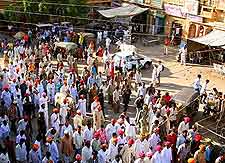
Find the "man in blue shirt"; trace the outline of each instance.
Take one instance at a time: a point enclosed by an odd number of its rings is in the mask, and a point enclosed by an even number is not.
[[[212,144],[210,141],[206,148],[205,155],[206,161],[207,163],[211,163],[212,159],[212,153],[213,147],[212,149]]]

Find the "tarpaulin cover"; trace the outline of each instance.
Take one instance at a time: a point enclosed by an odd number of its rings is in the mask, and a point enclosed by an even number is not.
[[[129,5],[121,7],[111,9],[103,10],[98,10],[98,12],[102,15],[107,18],[122,17],[134,16],[142,13],[148,10],[150,8],[142,8],[138,6],[131,4],[129,4]]]
[[[191,39],[189,40],[196,42],[197,42],[204,45],[211,46],[219,47],[221,46],[225,46],[225,31],[218,30],[214,30],[208,34],[204,36],[199,37]]]

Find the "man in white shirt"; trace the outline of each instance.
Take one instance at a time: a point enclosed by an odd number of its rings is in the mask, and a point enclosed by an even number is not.
[[[90,141],[86,141],[85,144],[85,145],[82,150],[82,163],[88,163],[90,160],[92,156],[92,151],[93,153],[91,146],[90,145]]]
[[[140,70],[138,70],[137,72],[136,70],[135,77],[135,84],[137,85],[142,82],[141,78],[142,80],[142,75]]]
[[[82,126],[83,118],[81,114],[80,110],[77,110],[76,114],[73,119],[74,128],[76,129],[78,126]]]
[[[181,66],[183,64],[185,67],[186,63],[187,49],[186,45],[178,51],[180,51],[181,58],[180,62]]]
[[[83,139],[84,141],[83,136],[82,130],[80,125],[79,127],[78,125],[77,129],[78,130],[74,132],[73,137],[73,143],[75,150],[75,156],[77,154],[81,154],[81,153],[83,146]]]
[[[141,96],[141,94],[144,98],[146,93],[145,83],[143,81],[142,85],[140,82],[139,87],[137,93],[137,97]]]
[[[109,49],[111,41],[111,40],[108,36],[105,41],[106,45],[106,48]]]
[[[50,118],[51,126],[52,127],[56,129],[58,132],[60,128],[60,124],[59,109],[58,108],[54,108],[53,111],[53,112]]]
[[[189,126],[190,118],[188,117],[184,117],[184,120],[179,124],[178,129],[178,134],[182,134],[182,132],[186,130],[187,132],[189,130]]]
[[[225,161],[225,153],[223,152],[221,152],[219,156],[215,161],[215,163],[221,163]]]
[[[164,67],[161,62],[160,60],[158,63],[157,71],[157,75],[158,85],[160,85],[160,77],[162,70],[163,72]]]
[[[197,76],[197,80],[196,78],[193,85],[194,90],[200,93],[201,87],[202,89],[201,82],[201,76],[199,73]]]
[[[18,145],[17,143],[16,149],[15,153],[16,151],[16,160],[19,162],[26,162],[27,160],[27,152],[26,148],[25,141],[24,139],[21,139],[19,143]]]
[[[78,101],[77,107],[80,111],[81,115],[84,117],[86,117],[86,109],[87,105],[86,100],[84,97],[84,95],[80,95],[80,99]]]
[[[64,135],[64,131],[67,131],[70,136],[74,135],[73,134],[73,130],[72,125],[70,125],[68,120],[66,120],[66,123],[62,126],[61,131],[60,137],[63,137]]]
[[[108,138],[106,138],[108,142],[111,138],[113,133],[117,133],[117,129],[116,124],[115,126],[116,120],[114,119],[112,119],[110,124],[107,125],[105,129],[106,133],[106,136]]]
[[[200,91],[201,101],[203,103],[205,103],[205,100],[207,96],[207,92],[209,80],[207,79],[203,85]]]
[[[161,155],[163,158],[162,163],[171,163],[172,161],[172,150],[170,146],[170,142],[166,141],[168,142],[165,142],[165,146],[162,151],[161,154]]]
[[[92,124],[90,123],[88,123],[86,128],[84,130],[83,135],[84,141],[91,141],[93,137],[94,129],[93,131]]]
[[[119,94],[120,96],[119,92],[119,88],[118,85],[113,93],[113,107],[114,113],[118,113],[120,108],[120,101]]]
[[[97,158],[98,156],[98,162],[101,163],[107,163],[107,151],[106,153],[107,148],[107,144],[103,144],[102,143],[101,148],[98,152]]]

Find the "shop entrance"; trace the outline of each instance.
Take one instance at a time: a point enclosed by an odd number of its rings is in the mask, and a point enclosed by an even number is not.
[[[182,30],[183,26],[176,21],[175,21],[173,22],[172,23],[172,27],[170,32],[170,36],[171,44],[174,45],[179,45],[181,43],[182,35]]]

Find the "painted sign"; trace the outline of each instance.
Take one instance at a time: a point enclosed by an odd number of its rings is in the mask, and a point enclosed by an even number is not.
[[[193,15],[198,15],[199,5],[199,1],[195,0],[185,0],[184,2],[184,6],[185,12]]]
[[[187,15],[187,19],[193,22],[197,22],[202,23],[203,22],[203,18],[199,16],[188,14]]]
[[[183,7],[174,5],[166,4],[164,4],[164,9],[167,14],[170,15],[183,18],[186,18],[187,13],[185,11]]]

